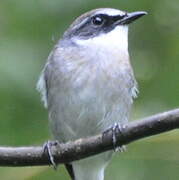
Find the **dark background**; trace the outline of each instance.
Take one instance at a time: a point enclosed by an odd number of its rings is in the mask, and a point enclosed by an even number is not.
[[[36,82],[48,55],[54,44],[60,37],[69,24],[78,16],[85,12],[94,8],[105,7],[111,7],[129,11],[144,10],[150,13],[138,21],[131,25],[129,33],[129,48],[132,62],[136,77],[139,83],[140,94],[138,98],[135,102],[131,119],[133,120],[177,107],[179,103],[179,15],[179,4],[178,0],[109,0],[48,0],[1,0],[0,5],[0,144],[11,146],[39,145],[52,138],[48,129],[48,116],[46,111],[40,101],[40,97],[36,89]],[[122,154],[117,153],[108,167],[106,173],[107,180],[167,180],[179,180],[179,131],[174,131],[164,134],[142,140],[134,143],[128,146],[128,151]],[[0,168],[0,178],[4,180],[27,180],[68,179],[67,173],[61,165],[56,173],[52,168],[47,167],[19,168]]]

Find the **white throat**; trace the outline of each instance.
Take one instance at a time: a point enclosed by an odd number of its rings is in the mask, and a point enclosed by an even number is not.
[[[80,45],[91,47],[101,48],[114,49],[122,51],[128,51],[128,26],[118,26],[111,31],[110,32],[99,35],[90,39],[85,40],[83,39],[74,39],[77,44]]]

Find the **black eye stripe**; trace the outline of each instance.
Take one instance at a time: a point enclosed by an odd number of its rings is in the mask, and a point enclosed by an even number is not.
[[[73,36],[78,36],[85,39],[86,38],[94,37],[100,34],[109,32],[116,27],[116,26],[120,21],[121,20],[127,16],[127,13],[122,14],[124,15],[118,15],[112,16],[105,14],[96,14],[92,16],[88,17],[85,17],[81,23],[73,29]],[[94,21],[94,19],[95,20],[95,24]],[[94,18],[98,18],[96,19]]]
[[[115,22],[121,20],[119,19],[123,19],[126,15],[127,14],[121,15],[111,16],[104,14],[100,14],[93,16],[92,19],[96,18],[100,18],[101,20],[106,21],[106,24],[111,24]]]
[[[113,21],[114,22],[124,18],[126,15],[118,15],[116,16],[110,16],[110,17]]]
[[[92,18],[92,22],[93,24],[98,26],[103,24],[105,22],[105,18],[101,16],[97,15]]]

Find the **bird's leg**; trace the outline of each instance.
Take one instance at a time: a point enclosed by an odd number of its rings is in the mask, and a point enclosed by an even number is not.
[[[56,164],[53,156],[51,151],[51,147],[54,146],[58,145],[60,143],[57,141],[48,141],[43,145],[43,149],[44,153],[47,151],[49,158],[50,162],[54,169],[55,171],[57,168],[57,164]]]
[[[125,145],[119,146],[116,145],[117,140],[116,137],[116,133],[118,132],[122,134],[122,129],[125,127],[122,127],[119,123],[115,123],[113,127],[112,128],[112,135],[113,147],[115,152],[125,152],[126,150],[126,146]]]
[[[113,148],[115,152],[122,152],[126,151],[126,146],[122,145],[123,146],[118,146],[116,145],[117,141],[116,133],[117,135],[117,133],[121,133],[122,135],[122,129],[126,127],[122,127],[119,123],[115,123],[114,126],[113,126],[110,128],[103,132],[103,136],[110,131],[112,131],[112,138]]]

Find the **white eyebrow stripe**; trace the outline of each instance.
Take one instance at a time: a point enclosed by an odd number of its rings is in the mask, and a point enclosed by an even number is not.
[[[121,15],[120,16],[127,14],[126,13],[126,12],[115,9],[112,9],[108,8],[106,9],[102,9],[102,10],[97,12],[99,15],[99,13],[104,14],[111,16]]]

